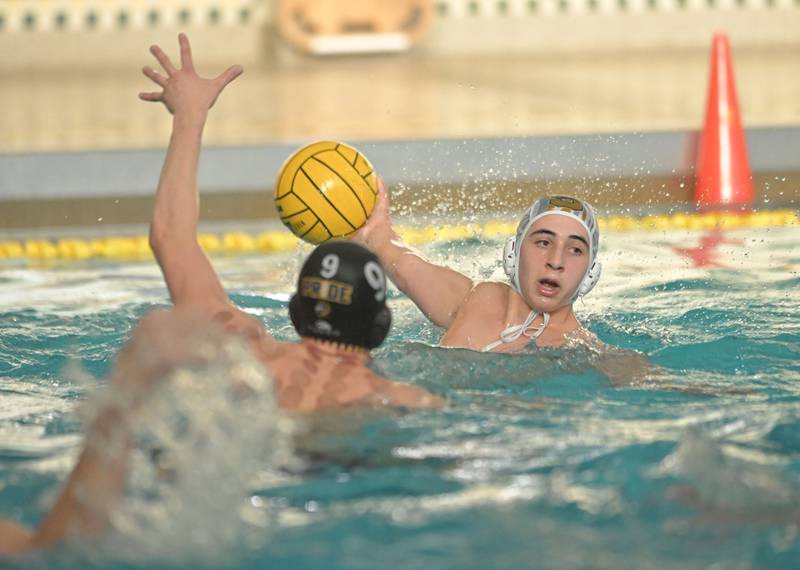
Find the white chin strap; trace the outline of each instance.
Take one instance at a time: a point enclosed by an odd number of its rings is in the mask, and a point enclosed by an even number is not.
[[[513,325],[507,328],[500,333],[500,339],[489,344],[482,349],[482,352],[488,352],[501,345],[510,343],[515,341],[522,336],[528,337],[529,339],[536,340],[542,333],[548,324],[550,319],[550,313],[542,313],[543,319],[542,324],[535,328],[531,325],[539,313],[532,310],[522,324],[518,325]]]

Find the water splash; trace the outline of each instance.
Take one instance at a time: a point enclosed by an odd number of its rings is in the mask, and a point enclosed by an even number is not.
[[[249,501],[249,489],[289,460],[292,423],[278,411],[270,377],[242,343],[225,338],[212,347],[209,362],[177,369],[151,398],[135,422],[134,434],[137,445],[132,457],[126,496],[121,506],[112,513],[113,533],[105,540],[85,548],[83,553],[94,559],[109,559],[138,563],[156,561],[219,564],[261,544],[268,534],[270,514],[262,504]],[[91,417],[109,401],[121,398],[117,390],[110,389],[87,403],[87,416]],[[112,440],[105,445],[113,455],[114,444]]]

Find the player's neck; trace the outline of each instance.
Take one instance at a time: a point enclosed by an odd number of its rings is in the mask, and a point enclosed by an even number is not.
[[[307,337],[303,337],[300,342],[313,352],[321,357],[334,358],[365,364],[370,360],[370,353],[366,348],[349,345]]]
[[[549,327],[563,332],[569,332],[580,326],[580,324],[575,316],[572,304],[570,304],[558,308],[550,313],[550,318]]]
[[[572,303],[557,308],[549,313],[550,317],[548,327],[562,332],[568,332],[573,330],[580,325],[574,314]],[[521,295],[517,295],[512,302],[510,309],[512,320],[518,320],[527,316],[531,310],[536,311],[536,309],[530,306],[527,302]]]

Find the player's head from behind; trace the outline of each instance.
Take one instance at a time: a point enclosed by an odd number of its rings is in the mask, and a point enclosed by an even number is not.
[[[386,304],[386,277],[378,258],[367,249],[353,242],[337,240],[326,242],[316,247],[303,264],[298,279],[297,291],[291,300],[289,306],[292,323],[300,336],[326,341],[348,348],[368,350],[379,346],[387,335],[391,325],[391,313]]]
[[[587,202],[569,196],[549,196],[537,199],[521,218],[515,236],[508,239],[504,252],[504,268],[513,288],[537,311],[550,312],[560,307],[571,304],[580,297],[589,293],[600,278],[601,265],[597,258],[599,243],[599,231],[595,211]]]

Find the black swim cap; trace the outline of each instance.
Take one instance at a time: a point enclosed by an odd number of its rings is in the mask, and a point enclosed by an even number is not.
[[[347,345],[372,349],[380,345],[388,333],[391,323],[391,313],[385,302],[386,294],[386,278],[378,258],[367,249],[351,241],[329,241],[320,245],[308,256],[299,274],[297,293],[292,297],[289,307],[292,322],[300,337],[310,337]]]

